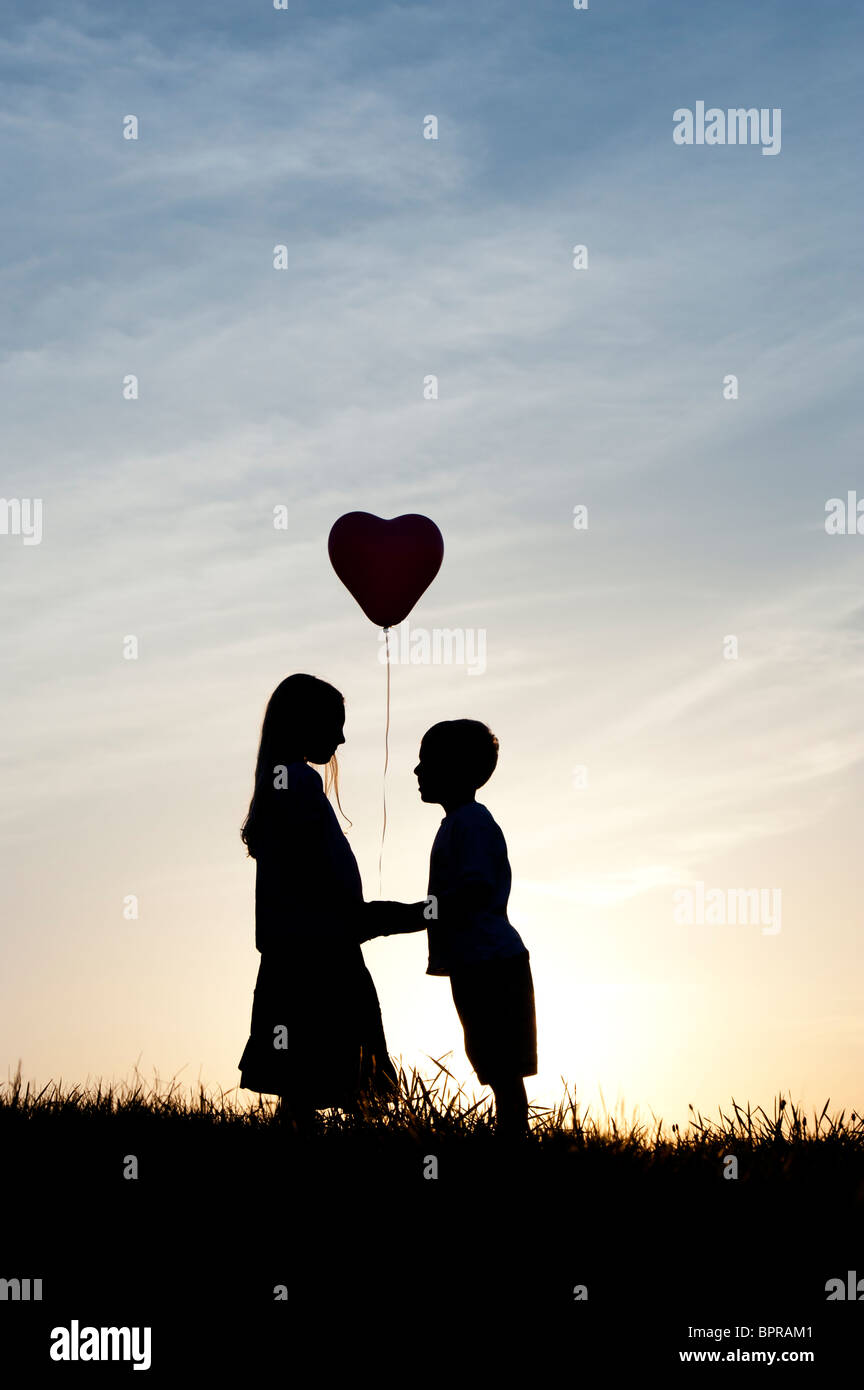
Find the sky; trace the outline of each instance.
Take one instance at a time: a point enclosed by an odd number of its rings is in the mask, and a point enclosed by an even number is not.
[[[537,998],[539,1069],[528,1095],[541,1108],[571,1089],[584,1111],[677,1121],[787,1094],[811,1109],[860,1107],[863,1054],[860,855],[864,664],[863,535],[826,532],[826,503],[864,489],[861,455],[860,15],[844,4],[565,3],[385,4],[158,3],[8,5],[0,43],[2,498],[42,500],[41,540],[0,533],[1,954],[0,1069],[43,1083],[158,1075],[236,1095],[255,981],[254,868],[240,841],[265,700],[284,675],[307,670],[335,684],[347,698],[340,794],[368,899],[379,896],[385,677],[378,634],[328,566],[327,532],[342,512],[427,513],[444,533],[445,562],[409,625],[485,636],[485,663],[394,664],[382,896],[422,898],[440,809],[420,803],[412,773],[422,732],[440,718],[482,718],[501,740],[500,766],[480,795],[506,834],[514,880],[509,913],[530,951]],[[438,1057],[477,1095],[446,980],[428,976],[421,936],[366,945],[392,1055],[431,1076]],[[782,146],[675,144],[673,114],[697,106],[782,111]],[[735,894],[755,888],[783,906],[778,930],[729,920]],[[727,909],[718,920],[682,922],[681,903],[702,884]]]

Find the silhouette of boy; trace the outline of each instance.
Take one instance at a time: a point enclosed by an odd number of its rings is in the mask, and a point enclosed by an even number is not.
[[[528,950],[506,914],[512,876],[504,836],[487,808],[475,800],[475,792],[490,779],[498,760],[498,740],[482,722],[464,719],[436,723],[423,737],[415,773],[422,801],[442,804],[445,814],[432,846],[427,900],[413,904],[374,902],[366,905],[363,939],[428,928],[429,957],[427,974],[449,976],[454,1003],[463,1028],[465,1051],[482,1084],[493,1088],[499,1136],[522,1136],[528,1131],[528,1106],[523,1078],[537,1073],[535,1000]]]

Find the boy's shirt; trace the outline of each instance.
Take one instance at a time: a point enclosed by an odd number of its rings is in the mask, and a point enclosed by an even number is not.
[[[525,952],[524,942],[507,918],[507,906],[511,885],[511,873],[504,835],[486,807],[476,802],[471,802],[444,816],[431,850],[428,895],[438,900],[438,919],[430,919],[428,926],[429,961],[426,974],[447,975],[460,966],[515,956]],[[469,885],[487,885],[493,890],[489,905],[459,918],[448,912],[448,896]]]

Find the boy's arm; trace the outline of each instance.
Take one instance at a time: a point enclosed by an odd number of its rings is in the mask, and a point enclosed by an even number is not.
[[[496,896],[496,878],[495,861],[498,847],[493,836],[478,826],[467,834],[465,827],[459,827],[453,838],[451,868],[451,886],[446,893],[441,895],[437,904],[438,919],[456,929],[468,927],[473,919],[492,905]]]
[[[409,933],[426,929],[429,920],[425,914],[427,899],[417,903],[408,904],[391,901],[375,901],[364,903],[360,918],[360,942],[367,941],[378,937]]]
[[[436,906],[437,919],[457,928],[466,926],[475,915],[485,910],[494,901],[495,891],[493,885],[483,880],[466,879],[451,891],[439,897]]]

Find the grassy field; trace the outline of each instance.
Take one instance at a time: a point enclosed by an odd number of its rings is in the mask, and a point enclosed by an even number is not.
[[[401,1166],[412,1153],[429,1150],[466,1169],[502,1151],[540,1171],[577,1175],[585,1163],[600,1161],[621,1173],[715,1181],[820,1183],[829,1173],[835,1183],[864,1181],[864,1119],[855,1111],[830,1112],[830,1101],[809,1116],[791,1098],[775,1097],[770,1110],[733,1100],[713,1118],[692,1109],[687,1126],[624,1121],[606,1113],[602,1119],[582,1111],[566,1082],[560,1102],[550,1109],[531,1108],[531,1136],[515,1151],[497,1141],[491,1102],[472,1103],[441,1061],[433,1078],[399,1068],[400,1093],[395,1103],[362,1097],[355,1114],[340,1110],[320,1111],[314,1137],[296,1137],[281,1120],[276,1098],[184,1088],[176,1078],[165,1084],[147,1082],[136,1072],[134,1082],[66,1086],[52,1082],[38,1090],[20,1076],[0,1086],[0,1134],[6,1154],[15,1147],[35,1160],[44,1142],[85,1140],[87,1148],[133,1136],[174,1153],[207,1135],[215,1148],[220,1142],[253,1161],[273,1141],[290,1145],[295,1155],[362,1154],[371,1165]],[[737,1159],[739,1173],[726,1176],[729,1156]]]
[[[822,1362],[850,1336],[863,1305],[826,1302],[825,1281],[864,1267],[864,1122],[857,1112],[804,1112],[792,1099],[778,1096],[768,1108],[732,1101],[712,1118],[692,1111],[688,1127],[631,1124],[583,1113],[566,1085],[555,1108],[532,1112],[532,1137],[514,1148],[497,1141],[488,1105],[472,1105],[442,1064],[434,1078],[401,1072],[399,1103],[366,1102],[357,1113],[322,1112],[315,1136],[299,1138],[280,1122],[271,1099],[238,1103],[236,1096],[135,1079],[118,1087],[52,1084],[36,1091],[17,1076],[0,1089],[0,1137],[5,1207],[4,1272],[42,1273],[64,1309],[74,1288],[94,1311],[118,1317],[130,1304],[178,1330],[176,1311],[283,1336],[287,1317],[295,1337],[313,1325],[343,1327],[347,1316],[383,1331],[456,1310],[476,1328],[518,1317],[554,1336],[632,1336],[672,1350],[694,1320],[824,1326]]]

